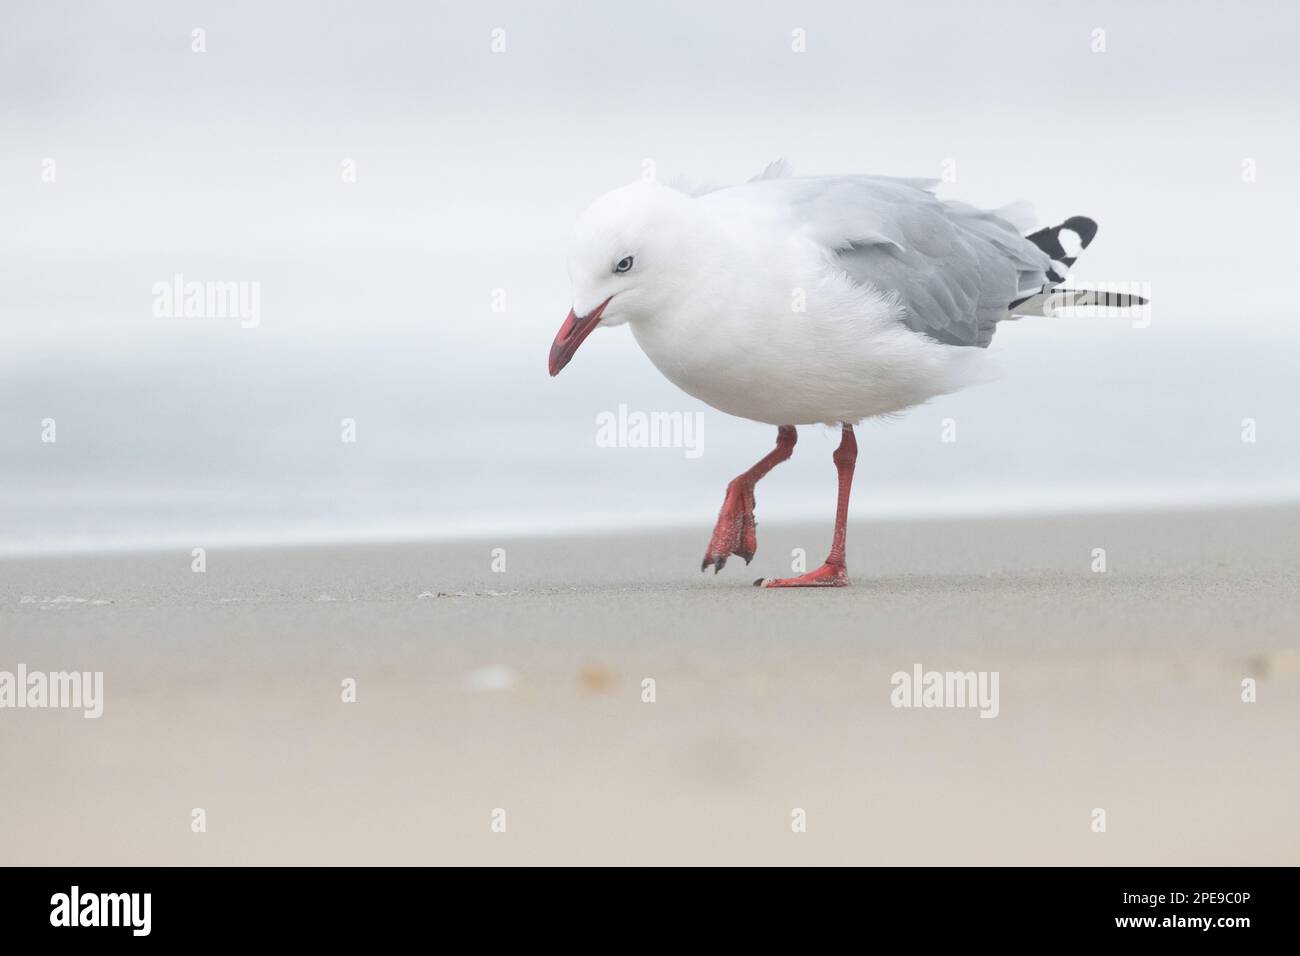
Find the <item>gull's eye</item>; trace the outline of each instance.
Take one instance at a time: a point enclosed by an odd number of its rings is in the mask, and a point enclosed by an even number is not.
[[[614,273],[627,273],[632,267],[634,262],[633,257],[629,255],[619,260],[614,269]]]

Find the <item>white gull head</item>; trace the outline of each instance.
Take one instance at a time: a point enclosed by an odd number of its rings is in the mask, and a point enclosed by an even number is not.
[[[701,232],[705,222],[693,198],[677,190],[653,183],[637,182],[605,194],[588,207],[576,224],[569,256],[569,275],[572,288],[572,309],[551,350],[549,369],[553,377],[570,361],[585,338],[598,326],[613,327],[633,320],[650,321],[657,315],[675,313],[705,261]]]

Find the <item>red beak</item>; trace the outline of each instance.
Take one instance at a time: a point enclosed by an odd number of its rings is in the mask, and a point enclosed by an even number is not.
[[[598,324],[602,314],[612,297],[604,301],[585,317],[579,317],[571,310],[560,328],[552,345],[549,358],[549,373],[553,378],[569,363],[582,343]]]

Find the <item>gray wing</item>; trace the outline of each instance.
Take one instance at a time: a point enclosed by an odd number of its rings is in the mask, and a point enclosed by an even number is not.
[[[987,347],[998,321],[1007,317],[1009,303],[1043,288],[1052,261],[1001,214],[938,198],[931,193],[935,181],[866,176],[840,176],[778,179],[764,179],[732,188],[737,192],[787,206],[797,228],[824,245],[853,280],[898,297],[903,309],[903,324],[948,345]]]
[[[896,211],[901,242],[854,242],[838,252],[838,260],[852,279],[897,294],[904,308],[902,320],[906,326],[948,345],[988,347],[998,321],[1007,317],[1010,303],[1043,288],[1051,261],[1008,222],[996,214],[958,203],[934,201],[907,204]]]

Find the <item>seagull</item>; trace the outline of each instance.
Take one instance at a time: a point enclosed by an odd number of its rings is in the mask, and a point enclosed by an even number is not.
[[[550,347],[549,374],[558,375],[595,328],[627,324],[642,350],[663,375],[688,394],[729,415],[777,426],[775,448],[730,482],[700,569],[721,570],[732,554],[750,563],[757,549],[754,493],[757,482],[794,452],[798,425],[838,426],[842,438],[832,457],[839,481],[831,550],[823,566],[794,578],[761,578],[754,584],[770,588],[846,586],[848,579],[845,553],[848,507],[857,453],[854,426],[989,379],[981,363],[999,322],[1070,306],[1130,307],[1146,304],[1142,297],[1060,288],[1079,253],[1096,237],[1097,223],[1080,215],[1035,232],[1027,203],[987,210],[935,196],[936,181],[868,175],[797,176],[780,160],[746,183],[722,188],[690,189],[642,180],[603,195],[580,215],[568,256],[573,306]]]

